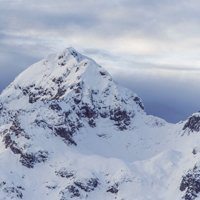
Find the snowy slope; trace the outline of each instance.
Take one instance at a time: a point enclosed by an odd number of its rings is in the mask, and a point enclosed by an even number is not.
[[[0,95],[0,135],[1,139],[0,146],[0,199],[18,199],[33,200],[37,199],[50,200],[86,199],[91,200],[110,200],[114,199],[123,200],[157,200],[182,199],[191,200],[200,198],[200,166],[198,162],[200,158],[200,139],[199,135],[200,129],[200,113],[195,113],[185,121],[175,124],[170,124],[159,118],[146,114],[141,99],[131,91],[118,85],[112,78],[108,72],[91,59],[82,55],[72,48],[67,48],[62,52],[51,55],[31,66],[17,77]]]

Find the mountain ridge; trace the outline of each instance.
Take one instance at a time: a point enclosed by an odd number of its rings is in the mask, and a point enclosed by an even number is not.
[[[171,124],[162,119],[146,114],[141,99],[133,92],[116,84],[108,72],[91,59],[79,53],[71,47],[57,54],[53,54],[31,66],[17,77],[0,95],[0,135],[1,139],[0,150],[0,162],[2,163],[0,177],[0,196],[4,199],[58,199],[62,200],[75,199],[104,199],[108,200],[117,199],[131,200],[134,198],[139,200],[182,199],[189,200],[198,199],[198,179],[193,178],[198,175],[198,170],[192,170],[193,166],[198,166],[199,154],[199,113],[194,114],[185,121],[175,124]]]

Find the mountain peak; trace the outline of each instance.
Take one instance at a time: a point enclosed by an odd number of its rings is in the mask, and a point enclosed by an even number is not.
[[[62,59],[67,60],[70,58],[72,58],[76,59],[77,62],[79,62],[83,60],[85,58],[87,58],[81,54],[72,47],[69,47],[63,50],[63,51],[58,54],[58,60]]]
[[[143,105],[139,97],[131,91],[116,84],[108,72],[99,65],[93,60],[77,52],[74,48],[70,47],[57,54],[53,54],[29,67],[17,77],[9,87],[3,91],[0,100],[4,102],[4,107],[9,107],[9,109],[17,110],[27,108],[31,109],[41,104],[49,104],[57,102],[67,105],[65,109],[69,109],[69,104],[73,110],[73,111],[89,119],[89,121],[94,120],[99,117],[105,118],[109,117],[113,120],[118,122],[120,129],[126,128],[130,125],[132,117],[139,112],[143,113]]]
[[[95,82],[92,83],[90,80],[97,81],[94,77],[103,76],[109,76],[108,80],[112,79],[108,73],[93,60],[81,54],[71,47],[69,47],[58,53],[49,55],[44,59],[32,65],[19,75],[3,93],[3,96],[9,96],[9,90],[12,94],[12,89],[23,88],[29,89],[34,87],[34,90],[39,90],[39,87],[49,91],[50,89],[54,94],[61,86],[66,88],[70,86],[79,82],[84,81],[91,85],[91,87],[95,87]],[[44,92],[49,94],[51,92]],[[105,79],[101,81],[102,83]]]
[[[68,48],[57,54],[53,54],[29,67],[14,80],[3,92],[0,96],[0,195],[1,199],[42,199],[46,200],[59,199],[66,200],[71,199],[82,200],[105,199],[109,200],[118,199],[132,200],[134,198],[139,200],[150,199],[176,199],[193,200],[199,197],[200,168],[198,162],[200,157],[199,150],[200,139],[198,134],[184,134],[183,123],[177,124],[170,124],[161,119],[145,114],[140,98],[131,91],[116,84],[108,72],[91,59],[79,53],[72,48]],[[200,132],[200,113],[195,113],[187,121],[185,128],[190,131]]]

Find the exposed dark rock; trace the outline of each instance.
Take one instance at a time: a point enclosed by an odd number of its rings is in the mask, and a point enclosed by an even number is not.
[[[1,188],[7,184],[5,183],[7,182],[3,181],[1,182],[0,183],[0,188]]]
[[[75,141],[73,139],[73,133],[76,131],[74,131],[72,126],[72,129],[73,130],[66,130],[68,129],[61,127],[57,127],[59,128],[55,128],[56,135],[58,135],[63,138],[66,140],[64,141],[66,141],[70,144],[77,145]]]
[[[83,81],[80,82],[73,86],[72,87],[76,94],[80,94],[83,88]]]
[[[10,136],[11,138],[11,135],[18,138],[19,137],[21,136],[27,139],[30,139],[30,136],[29,135],[25,133],[24,129],[22,129],[20,124],[17,118],[16,112],[15,115],[11,117],[12,120],[12,124],[9,129],[5,129],[3,132],[5,144],[6,144],[9,138]],[[8,146],[9,145],[6,145],[6,149]],[[9,113],[10,115],[13,113]]]
[[[0,103],[0,112],[3,108],[3,105],[4,104]]]
[[[144,110],[144,106],[140,98],[139,97],[135,97],[134,100],[140,107],[143,111]]]
[[[74,57],[78,57],[78,55],[76,51],[72,50],[71,49],[71,53],[70,51],[71,55],[73,55]]]
[[[73,185],[70,185],[68,186],[62,191],[60,193],[62,196],[60,200],[68,200],[68,195],[70,195],[70,198],[79,197],[81,196],[80,193],[79,189]]]
[[[80,108],[81,112],[81,117],[88,118],[95,118],[97,115],[94,109],[93,109],[88,105],[86,104],[84,105]]]
[[[63,82],[63,78],[61,77],[57,77],[59,78],[54,78],[52,81],[58,85],[59,87],[62,82]]]
[[[86,192],[90,192],[94,190],[99,184],[99,182],[97,178],[92,178],[90,179],[83,183],[84,182],[80,182],[78,181],[74,182],[75,185],[82,190],[84,190]]]
[[[29,95],[29,103],[34,103],[38,100],[41,98],[36,95],[37,94],[32,93],[30,94]]]
[[[21,150],[18,146],[14,139],[15,137],[19,137],[20,135],[24,137],[25,135],[23,128],[22,130],[19,124],[16,120],[17,119],[14,119],[13,124],[10,128],[3,131],[3,139],[2,141],[4,142],[5,148],[10,148],[11,151],[15,154],[21,154]],[[27,137],[24,138],[29,139],[28,135]]]
[[[117,194],[119,190],[118,188],[118,184],[114,184],[114,185],[110,187],[107,191],[108,192],[115,194]]]
[[[78,67],[77,67],[75,72],[78,72],[80,68]],[[80,75],[79,77],[76,78],[80,79]]]
[[[38,101],[39,100],[43,100],[48,97],[47,96],[51,97],[53,96],[50,90],[42,88],[40,85],[40,87],[36,87],[35,84],[31,85],[26,87],[19,87],[21,86],[17,87],[22,91],[23,95],[28,96],[29,100],[29,103],[34,103]]]
[[[103,76],[107,75],[106,74],[106,72],[102,71],[98,72]]]
[[[180,186],[180,190],[183,191],[185,191],[185,196],[184,194],[183,199],[188,200],[192,200],[196,199],[199,195],[200,191],[200,167],[195,166],[192,170],[189,170],[185,176],[183,176]]]
[[[23,88],[22,91],[23,95],[27,95],[29,92],[27,88]]]
[[[15,142],[13,142],[10,146],[11,151],[15,154],[22,154],[22,150],[19,148]]]
[[[70,178],[74,176],[74,173],[70,171],[68,171],[68,170],[64,168],[65,169],[60,169],[60,170],[55,172],[57,176],[59,176],[63,178]]]
[[[81,60],[81,55],[76,52],[75,50],[71,49],[69,50],[71,55],[78,61],[76,62],[80,62]]]
[[[63,55],[61,55],[57,58],[60,59],[64,58],[63,57]]]
[[[101,112],[100,115],[102,118],[106,118],[110,115],[106,112]]]
[[[39,151],[35,153],[24,153],[24,149],[18,146],[18,144],[13,140],[11,136],[12,135],[12,131],[11,133],[7,131],[8,132],[4,135],[3,139],[4,145],[5,143],[5,148],[10,148],[11,151],[15,154],[19,154],[20,156],[20,162],[25,166],[29,168],[33,168],[36,163],[44,162],[46,161],[48,156],[48,152],[44,151]]]
[[[11,151],[15,154],[21,154],[22,153],[22,149],[21,151],[20,147],[18,147],[16,142],[11,138],[11,134],[9,132],[5,134],[3,138],[3,141],[5,145],[5,148],[10,148]]]
[[[13,134],[14,133],[15,136],[20,136],[21,135],[25,136],[24,131],[25,130],[21,128],[20,124],[16,118],[13,122],[12,127],[11,125],[10,130]]]
[[[45,187],[48,188],[50,190],[55,190],[57,187],[57,185],[52,185],[54,186],[48,185]]]
[[[3,137],[3,141],[5,145],[5,148],[7,148],[13,143],[13,139],[12,141],[10,134],[8,133]]]
[[[15,186],[14,183],[11,183],[9,186],[5,181],[1,181],[3,182],[0,182],[0,188],[5,194],[6,192],[6,196],[10,199],[22,199],[23,197],[23,192],[25,189],[21,186]],[[4,197],[3,199],[5,199]]]
[[[33,168],[36,163],[46,162],[45,161],[47,160],[48,156],[48,152],[44,151],[39,151],[35,153],[27,153],[21,154],[20,161],[22,164],[23,165],[29,168]]]
[[[185,124],[183,128],[183,130],[189,129],[189,130],[193,132],[194,131],[199,132],[200,130],[200,113],[199,115],[195,115],[191,116]]]
[[[37,120],[37,119],[33,122],[38,126],[43,128],[47,128],[46,127],[52,130],[53,130],[53,127],[45,121],[43,120]]]
[[[77,97],[73,98],[75,104],[79,104],[81,101],[81,99],[79,98],[75,98]]]
[[[65,118],[69,118],[67,117],[71,114],[71,110],[64,112]]]
[[[96,127],[96,124],[94,119],[90,119],[88,122],[88,124],[91,125],[89,126],[93,128]]]
[[[130,120],[130,115],[128,114],[126,110],[121,110],[119,107],[118,109],[112,110],[110,112],[110,119],[114,121],[115,121],[115,125],[119,127],[118,128],[121,130],[123,130],[127,129],[127,126],[130,125],[131,119]]]
[[[195,156],[198,152],[199,153],[200,150],[199,147],[194,147],[196,148],[193,148],[192,152]]]
[[[23,197],[22,189],[23,190],[25,189],[21,187],[16,187],[10,186],[12,187],[5,187],[3,188],[3,192],[7,193],[7,195],[11,198],[9,199],[19,198],[17,199],[22,199]]]
[[[36,161],[35,155],[33,154],[29,154],[25,153],[27,154],[22,154],[20,160],[20,161],[22,164],[23,165],[27,167],[28,168],[33,168]]]
[[[59,111],[63,109],[59,106],[60,105],[56,103],[52,103],[49,107],[53,110],[56,110]]]
[[[58,99],[64,95],[66,91],[66,89],[64,88],[58,88],[57,92],[53,99]]]
[[[62,66],[65,66],[66,65],[66,61],[64,60],[63,62],[59,63],[58,64]]]

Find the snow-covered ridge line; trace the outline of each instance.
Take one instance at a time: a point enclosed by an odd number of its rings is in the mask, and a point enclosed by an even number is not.
[[[53,200],[57,199],[64,200],[72,199],[77,200],[83,199],[112,200],[130,200],[134,199],[141,200],[167,200],[171,199],[180,200],[193,200],[199,197],[199,187],[200,168],[198,163],[200,138],[199,139],[200,120],[199,113],[194,114],[185,121],[177,124],[171,124],[154,116],[146,115],[142,101],[135,93],[118,85],[112,78],[110,74],[93,60],[81,54],[71,47],[57,54],[53,54],[32,65],[23,72],[4,90],[0,96],[0,198],[5,200],[16,199],[32,200],[39,199]]]

